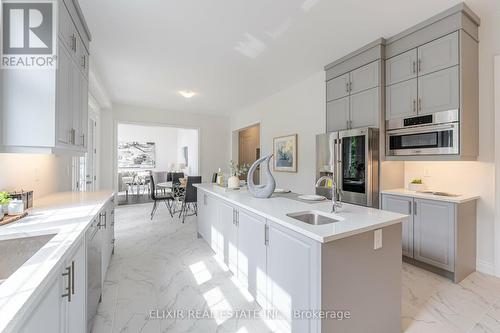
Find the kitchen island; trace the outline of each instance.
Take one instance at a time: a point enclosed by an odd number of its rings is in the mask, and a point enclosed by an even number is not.
[[[350,332],[395,333],[401,331],[401,222],[407,216],[380,210],[346,204],[336,213],[331,214],[332,203],[328,201],[308,203],[280,196],[264,199],[253,198],[247,190],[228,190],[213,184],[198,184],[198,233],[211,246],[219,260],[224,262],[242,286],[250,293],[268,315],[270,324],[282,332]],[[301,215],[314,213],[327,223],[318,225],[310,224],[289,216]]]

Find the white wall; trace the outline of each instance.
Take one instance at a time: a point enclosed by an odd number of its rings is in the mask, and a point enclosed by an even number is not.
[[[177,128],[160,126],[149,126],[129,124],[118,124],[117,138],[118,142],[155,142],[155,152],[156,164],[154,170],[165,171],[170,170],[172,165],[177,163],[177,153],[178,147],[177,142],[178,132]]]
[[[198,155],[198,148],[199,140],[198,131],[194,129],[183,129],[179,128],[177,131],[177,159],[178,163],[188,163],[185,172],[189,175],[198,175],[199,172],[198,167],[199,160]],[[183,147],[188,147],[188,159],[186,162],[184,157]]]
[[[212,173],[220,167],[226,169],[230,159],[229,154],[230,149],[229,136],[229,118],[224,116],[217,116],[197,114],[134,106],[122,105],[113,105],[113,109],[108,113],[104,111],[102,115],[101,150],[104,155],[113,157],[101,162],[101,180],[105,186],[101,187],[115,188],[116,180],[116,148],[116,127],[118,123],[146,123],[184,128],[192,128],[199,129],[200,171],[204,181],[210,181]]]
[[[325,132],[325,91],[324,72],[320,71],[295,85],[240,111],[231,118],[231,129],[235,130],[243,128],[260,121],[261,129],[261,136],[260,141],[262,157],[273,152],[272,142],[274,137],[292,134],[298,134],[298,173],[273,172],[278,188],[287,188],[300,193],[313,193],[315,178],[315,135]],[[237,155],[232,157],[237,161]]]
[[[412,177],[427,175],[424,179],[430,186],[449,191],[464,193],[478,193],[481,197],[478,206],[478,269],[492,273],[494,265],[495,190],[493,185],[495,177],[494,153],[493,56],[500,53],[500,1],[471,0],[466,3],[481,17],[480,38],[480,150],[478,162],[405,162],[405,172],[400,175],[406,183]],[[318,72],[295,85],[239,111],[231,117],[231,130],[236,130],[256,122],[261,122],[261,142],[262,156],[272,152],[272,138],[276,136],[298,133],[299,146],[298,151],[299,157],[298,174],[274,173],[279,187],[286,187],[298,192],[309,193],[313,191],[315,172],[315,134],[325,131],[325,91],[324,72],[318,68]],[[387,188],[382,183],[380,187]]]
[[[71,190],[71,177],[70,173],[71,167],[71,158],[67,156],[28,154],[0,154],[0,191],[33,190],[35,198],[39,198],[51,193],[59,191],[67,191]]]

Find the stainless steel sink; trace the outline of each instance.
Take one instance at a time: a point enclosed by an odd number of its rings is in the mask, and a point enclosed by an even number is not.
[[[452,197],[456,197],[460,196],[459,194],[455,194],[446,192],[434,191],[421,191],[421,193],[431,194],[434,195],[439,196]]]
[[[308,224],[315,225],[322,225],[338,222],[340,221],[333,218],[332,218],[325,214],[321,212],[315,211],[302,211],[304,212],[288,213],[287,216]]]
[[[48,234],[50,235],[45,235],[29,237],[11,238],[13,239],[0,240],[0,283],[7,279],[19,268],[27,261],[55,236],[55,234]]]

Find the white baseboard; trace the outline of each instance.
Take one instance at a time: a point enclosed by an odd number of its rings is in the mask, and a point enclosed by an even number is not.
[[[478,259],[476,262],[476,270],[482,273],[495,276],[495,271],[494,264],[492,263],[481,260]]]

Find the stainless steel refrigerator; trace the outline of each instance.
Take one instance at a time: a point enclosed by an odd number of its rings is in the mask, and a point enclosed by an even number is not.
[[[332,177],[337,187],[342,202],[378,208],[379,204],[379,130],[375,128],[361,128],[317,135],[316,142],[316,180],[323,176],[327,175]],[[327,196],[330,200],[332,196],[332,189],[326,186],[316,188],[316,194]]]

